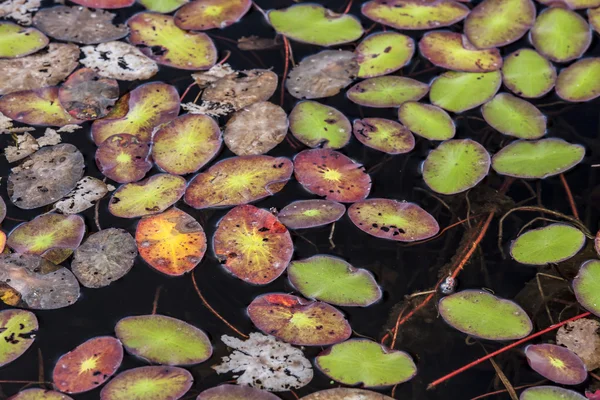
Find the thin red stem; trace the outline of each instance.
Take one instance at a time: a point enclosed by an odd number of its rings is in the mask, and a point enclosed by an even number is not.
[[[223,57],[224,58],[217,63],[219,65],[221,65],[227,61],[231,55],[232,54],[231,51],[225,50],[227,54]]]
[[[466,254],[461,260],[457,266],[454,270],[451,276],[452,278],[456,278],[460,272],[464,267],[470,258],[485,235],[488,229],[495,214],[495,212],[490,212],[479,234],[470,246]]]
[[[180,98],[180,102],[184,101],[183,100],[186,96],[190,90],[195,84],[196,86],[196,82],[193,82],[188,86]]]
[[[570,206],[572,211],[573,216],[577,219],[580,219],[579,216],[575,202],[571,191],[567,181],[563,174],[560,174],[560,179],[565,190],[568,200]]]
[[[289,67],[290,53],[290,46],[289,41],[286,36],[282,36],[284,44],[285,58],[284,71],[281,83],[280,106],[283,106],[285,93],[285,83],[287,76]]]
[[[158,303],[162,286],[158,286],[156,290],[154,300],[153,302],[152,315],[156,314],[158,305]]]
[[[343,14],[347,14],[350,10],[352,6],[353,2],[353,0],[349,0],[348,4],[343,12]]]

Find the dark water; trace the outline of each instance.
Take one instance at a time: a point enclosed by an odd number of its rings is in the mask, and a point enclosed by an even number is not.
[[[156,288],[162,287],[158,313],[181,319],[201,328],[209,335],[215,348],[213,358],[190,369],[196,382],[187,397],[231,379],[231,375],[218,375],[209,367],[229,353],[220,340],[221,334],[236,335],[204,307],[194,291],[190,277],[168,278],[155,271],[138,258],[133,270],[124,278],[103,289],[82,289],[81,299],[71,307],[50,311],[35,311],[41,325],[37,340],[24,356],[0,370],[1,380],[38,380],[38,350],[41,350],[46,381],[51,381],[51,372],[58,357],[88,339],[98,335],[112,335],[115,324],[123,317],[150,313]],[[365,268],[374,273],[384,292],[383,301],[367,308],[342,308],[356,333],[381,340],[392,307],[411,293],[430,289],[437,280],[437,271],[454,255],[463,230],[457,227],[442,238],[421,245],[410,247],[369,236],[359,230],[344,216],[335,226],[333,250],[329,242],[330,226],[301,231],[293,235],[295,247],[294,260],[318,254],[329,254],[342,257],[356,267]],[[399,399],[468,399],[488,391],[502,388],[490,363],[483,363],[432,391],[424,391],[428,383],[454,369],[484,355],[482,346],[465,344],[465,336],[451,328],[438,318],[417,315],[411,329],[401,331],[397,348],[407,351],[415,358],[419,371],[414,380],[398,386],[395,397]],[[592,232],[597,230],[600,207],[600,187],[597,175],[600,169],[589,166],[600,162],[600,99],[585,104],[545,106],[540,109],[548,115],[549,137],[558,137],[587,146],[586,158],[578,167],[566,174],[583,219]],[[438,201],[426,193],[419,168],[426,155],[436,144],[417,137],[416,149],[407,155],[388,156],[364,146],[354,139],[341,152],[364,164],[374,181],[370,197],[383,197],[416,202],[435,216],[443,227],[456,220]],[[255,331],[244,309],[256,295],[270,292],[292,292],[285,275],[265,287],[251,286],[227,274],[214,256],[209,243],[209,251],[194,272],[202,292],[213,307],[238,328],[247,333]],[[500,297],[513,298],[535,274],[536,270],[501,258],[496,245],[496,219],[482,243],[482,252],[476,252],[459,279],[460,289],[489,287]],[[283,49],[251,53],[238,51],[233,43],[213,37],[221,55],[227,50],[233,51],[229,63],[236,69],[271,67],[281,76],[283,69]],[[252,34],[271,38],[273,33],[257,10],[251,10],[241,22],[223,30],[207,33],[235,40]],[[493,153],[510,140],[499,133],[482,133],[485,123],[460,117],[457,121],[457,138],[470,138],[482,142]],[[542,379],[529,370],[518,348],[500,361],[504,371],[515,387]],[[319,101],[340,109],[351,120],[367,116],[396,119],[396,110],[362,108],[348,101],[343,94]],[[90,138],[88,122],[81,131],[63,135],[63,141],[75,144],[83,152],[86,162],[86,174],[103,179],[94,162],[95,146]],[[570,212],[558,176],[539,182],[544,206],[566,213]],[[313,198],[293,178],[279,194],[258,202],[256,206],[281,208],[294,200]],[[194,210],[180,201],[177,206],[201,221],[210,241],[218,221],[228,210]],[[8,217],[29,220],[47,210],[24,211],[12,206],[6,192],[6,180],[10,166],[0,157],[1,194],[8,204]],[[188,72],[161,67],[160,73],[151,80],[175,84],[181,93],[191,81]],[[403,69],[403,74],[416,73],[415,78],[426,82],[441,72],[416,55],[411,64]],[[120,227],[134,234],[137,221],[112,217],[107,210],[107,200],[100,205],[100,221],[103,228]],[[338,386],[316,370],[312,383],[296,392],[300,397],[315,391]],[[532,215],[520,214],[508,221],[506,238],[514,238],[516,231]],[[319,51],[319,47],[292,42],[295,61]],[[530,194],[522,183],[515,182],[507,194],[518,203]],[[447,200],[460,218],[465,216],[465,194]],[[263,9],[286,7],[294,3],[290,0],[257,0]],[[284,141],[270,155],[291,157],[297,152]],[[142,361],[126,354],[120,371],[146,364]],[[0,399],[15,393],[24,385],[1,384]],[[504,179],[492,173],[482,184],[497,189]],[[345,0],[321,1],[332,10],[343,11]],[[143,9],[138,5],[118,12],[120,21]],[[91,208],[84,214],[89,234],[96,231]],[[559,99],[553,93],[533,102],[538,105],[552,104]],[[72,396],[76,399],[99,399],[99,390]],[[502,50],[503,55],[528,45],[525,39]],[[19,223],[7,219],[1,228],[7,233]],[[287,95],[284,109],[289,113],[296,100]],[[598,38],[594,37],[589,53],[598,55]],[[304,353],[310,358],[318,354],[321,348],[307,348]],[[121,82],[122,93],[141,83]],[[488,352],[499,348],[502,343],[484,343]],[[234,156],[225,147],[219,155],[218,160]],[[0,148],[12,141],[8,134],[0,137]],[[356,0],[350,12],[359,16],[360,3]],[[480,116],[478,109],[462,116]],[[285,399],[293,399],[292,393],[278,394]],[[418,41],[421,33],[408,33]],[[368,28],[372,23],[363,18],[363,25]],[[279,102],[279,90],[271,101]],[[451,29],[462,31],[462,25],[458,24]],[[197,92],[193,90],[187,99],[193,99]],[[506,394],[491,399],[509,399]],[[389,396],[390,388],[380,390]],[[352,49],[351,44],[340,48]]]

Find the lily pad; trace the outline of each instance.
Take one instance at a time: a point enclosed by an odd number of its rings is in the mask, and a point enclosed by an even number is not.
[[[506,146],[492,157],[492,167],[498,174],[529,179],[544,178],[562,173],[570,169],[579,163],[583,158],[585,153],[585,149],[582,145],[571,144],[561,139],[551,138],[535,141],[525,141],[521,140],[513,142]]]
[[[112,42],[103,43],[96,46],[86,46],[81,49],[85,56],[81,61],[83,65],[94,70],[102,77],[129,81],[149,79],[159,71],[156,62],[144,55],[138,48],[127,43],[116,41]]]
[[[144,6],[147,10],[160,13],[167,14],[171,13],[179,8],[183,5],[189,2],[189,0],[138,0],[138,4],[139,3]]]
[[[338,14],[317,4],[297,4],[285,9],[277,10],[270,10],[267,14],[269,22],[277,32],[287,37],[295,40],[301,42],[323,46],[331,46],[351,42],[361,37],[364,31],[359,20],[354,16],[347,14]]]
[[[47,390],[43,389],[34,388],[30,389],[23,390],[19,392],[15,395],[9,398],[11,400],[73,400],[72,398],[59,392],[51,390]]]
[[[127,23],[130,29],[129,42],[135,45],[144,46],[142,52],[158,63],[180,69],[191,70],[202,70],[207,69],[214,65],[217,60],[217,51],[213,42],[210,37],[203,33],[185,31],[176,26],[172,16],[146,12],[142,12],[130,17]]]
[[[588,19],[591,26],[596,32],[600,32],[600,7],[598,8],[591,8],[587,10]]]
[[[281,275],[290,262],[293,252],[293,243],[288,230],[277,218],[267,211],[250,205],[242,205],[234,208],[225,215],[219,222],[213,238],[213,247],[215,255],[220,261],[224,268],[238,278],[250,283],[258,285],[263,285],[271,282]]]
[[[49,39],[41,32],[34,28],[30,28],[22,27],[14,23],[1,21],[0,24],[0,58],[16,58],[26,56],[44,48],[48,45]]]
[[[336,388],[332,389],[329,389],[318,391],[303,397],[299,400],[346,400],[350,399],[371,400],[393,400],[392,398],[377,392],[374,392],[361,389],[345,388]]]
[[[483,73],[463,72],[459,72],[449,71],[435,78],[431,85],[430,92],[430,100],[433,105],[440,107],[448,111],[458,113],[472,109],[490,100],[497,92],[502,82],[502,78],[499,71]]]
[[[334,222],[338,220],[342,217],[346,210],[345,206],[334,201],[328,200],[312,199],[314,200],[301,200],[292,202],[283,208],[278,214],[279,220],[290,229],[303,229],[316,227],[326,225]]]
[[[219,127],[215,120],[205,115],[187,114],[178,117],[161,127],[155,134],[153,138],[152,157],[157,165],[162,169],[172,174],[182,175],[195,172],[212,160],[221,147],[222,137]]]
[[[389,386],[405,382],[411,379],[416,375],[417,369],[410,355],[404,352],[391,349],[372,341],[364,339],[353,339],[335,345],[321,353],[316,359],[315,364],[324,374],[336,381],[346,385],[356,385],[361,384],[365,387],[372,387]]]
[[[561,63],[567,62],[581,57],[588,48],[591,42],[592,34],[589,26],[585,19],[575,12],[570,10],[557,7],[552,7],[544,10],[539,14],[530,32],[530,40],[536,50],[544,56],[553,61]]]
[[[79,181],[74,189],[61,200],[55,203],[53,208],[58,211],[64,214],[77,214],[86,210],[92,207],[109,192],[107,185],[102,181],[96,178],[86,176]]]
[[[241,19],[250,9],[252,2],[251,0],[196,0],[183,6],[175,15],[174,23],[180,28],[186,30],[201,30],[201,31],[218,28],[222,29],[235,23]]]
[[[143,178],[152,167],[152,163],[149,159],[150,147],[150,143],[140,141],[137,137],[126,134],[120,134],[111,136],[102,142],[96,152],[95,158],[98,168],[102,174],[115,181],[121,183],[128,183],[137,181]]]
[[[426,184],[434,191],[442,194],[449,195],[463,192],[475,186],[488,174],[490,166],[490,156],[486,149],[480,144],[470,139],[454,139],[443,142],[435,149],[430,152],[422,166],[423,178]]]
[[[266,391],[246,386],[224,384],[203,391],[195,400],[278,400],[280,398]]]
[[[425,2],[418,0],[391,0],[387,1],[374,0],[366,2],[362,6],[362,14],[374,21],[401,30],[424,30],[448,26],[452,25],[464,19],[469,13],[469,8],[457,2],[446,0],[436,0]]]
[[[162,366],[146,366],[132,369],[122,372],[114,378],[104,387],[100,393],[100,400],[131,400],[135,399],[154,400],[177,400],[184,396],[186,392],[190,389],[193,383],[193,376],[186,370],[178,367]]]
[[[538,0],[539,3],[544,4],[550,6],[554,6],[563,7],[571,9],[584,9],[588,8],[592,9],[593,8],[600,7],[600,0],[561,0],[557,1],[551,0]]]
[[[232,72],[217,80],[209,83],[205,81],[204,75],[211,72],[192,74],[197,83],[202,86],[208,85],[202,93],[201,99],[207,102],[225,105],[230,105],[233,110],[239,110],[258,102],[269,100],[277,88],[278,82],[278,76],[273,71],[262,69],[253,69],[246,71],[242,71],[238,73]],[[203,76],[202,80],[199,76]]]
[[[410,62],[415,50],[414,40],[408,36],[395,32],[384,32],[373,34],[365,38],[355,49],[356,58],[359,66],[358,77],[363,78],[368,78],[385,75],[389,74],[398,70]]]
[[[577,355],[565,347],[549,344],[540,344],[538,345],[528,345],[525,349],[525,355],[529,364],[533,370],[537,372],[545,378],[550,380],[556,383],[568,385],[576,385],[584,382],[587,378],[587,371],[584,363]]]
[[[494,48],[480,50],[474,47],[465,36],[455,32],[447,31],[433,31],[425,34],[419,42],[419,48],[421,55],[435,65],[444,68],[457,71],[474,72],[486,72],[495,71],[501,68],[502,64],[502,58],[498,49]]]
[[[0,112],[6,116],[14,120],[28,125],[51,126],[63,126],[73,124],[78,124],[83,122],[72,117],[61,105],[58,96],[60,90],[56,87],[48,87],[39,89],[15,92],[5,95],[0,98]]]
[[[313,101],[301,101],[296,104],[289,115],[289,128],[294,137],[304,144],[313,148],[320,147],[336,149],[343,147],[349,142],[352,128],[350,123],[343,113],[332,107]]]
[[[111,198],[108,208],[111,214],[123,218],[133,218],[155,214],[162,212],[175,203],[183,196],[186,186],[186,181],[182,177],[168,174],[156,174],[147,179],[137,183],[130,183],[123,185],[115,191]]]
[[[192,365],[204,362],[212,356],[212,347],[209,339],[203,331],[183,321],[163,315],[143,315],[123,318],[117,324],[115,328],[116,335],[128,352],[152,363],[157,363],[163,365]]]
[[[198,209],[213,207],[224,207],[249,203],[275,194],[282,189],[290,178],[293,170],[292,162],[288,159],[283,157],[257,156],[244,156],[242,157],[234,157],[222,160],[212,166],[206,171],[195,176],[189,184],[184,199],[187,204]]]
[[[109,228],[100,231],[90,235],[82,245],[75,250],[73,261],[71,263],[71,269],[81,284],[86,287],[91,288],[99,288],[107,286],[113,282],[125,276],[131,269],[138,253],[135,241],[131,235],[123,229]]]
[[[117,370],[120,366],[123,358],[123,349],[119,340],[109,336],[104,336],[91,339],[78,346],[73,350],[61,356],[57,362],[53,371],[53,381],[56,388],[63,392],[70,393],[80,393],[89,391],[101,385],[111,377]]]
[[[453,120],[442,108],[428,104],[416,102],[405,102],[400,107],[398,111],[398,118],[403,125],[415,134],[430,140],[445,140],[453,138],[456,132],[456,128]]]
[[[537,229],[530,230],[519,236],[511,245],[511,256],[517,261],[523,264],[534,265],[545,265],[551,263],[558,263],[566,260],[572,257],[582,248],[585,243],[585,236],[580,230],[565,224],[556,223]]]
[[[353,134],[360,142],[369,147],[389,154],[401,154],[409,152],[414,149],[415,143],[415,138],[409,130],[401,124],[391,120],[380,118],[365,118],[353,121]]]
[[[15,360],[25,353],[35,340],[35,334],[38,329],[38,321],[35,315],[31,312],[23,310],[13,309],[0,310],[0,367],[4,366]]]
[[[258,329],[290,344],[304,346],[324,346],[341,342],[349,338],[353,332],[350,325],[341,312],[326,303],[310,301],[305,300],[299,297],[281,293],[272,293],[259,296],[252,301],[247,310],[251,320]]]
[[[600,261],[596,260],[588,260],[582,264],[577,275],[573,281],[573,289],[579,303],[584,307],[595,315],[600,316]]]
[[[526,388],[521,394],[518,400],[587,400],[587,398],[574,391],[559,387],[549,386],[535,386],[537,387]]]
[[[299,183],[308,191],[317,195],[322,196],[329,200],[352,203],[366,198],[371,190],[371,179],[362,166],[339,152],[327,149],[314,149],[300,152],[294,157],[294,174]]]
[[[367,269],[357,269],[340,258],[324,255],[318,255],[309,258],[292,262],[288,269],[288,278],[291,284],[304,296],[311,299],[323,301],[337,306],[355,306],[366,307],[380,300],[383,293],[372,275]]]
[[[433,236],[439,232],[439,226],[435,218],[420,207],[413,203],[401,202],[391,199],[368,199],[352,204],[348,210],[348,215],[353,223],[361,230],[373,236],[381,238],[404,242],[409,242],[423,240]]]
[[[439,312],[443,319],[452,327],[471,336],[484,339],[501,341],[519,339],[528,335],[532,329],[532,323],[527,314],[519,305],[509,300],[499,298],[486,291],[476,290],[465,290],[443,297],[440,301],[438,307]]]
[[[417,101],[426,95],[430,87],[426,84],[413,79],[399,76],[383,76],[365,80],[351,87],[347,92],[348,99],[357,104],[370,107],[383,108],[398,107],[405,102],[410,101]]]
[[[2,223],[2,222],[6,216],[6,204],[2,198],[0,196],[0,223]]]
[[[532,49],[523,48],[512,53],[505,58],[502,70],[503,80],[504,85],[516,95],[527,98],[537,98],[543,96],[553,88],[556,81],[556,69],[552,63]]]
[[[99,9],[112,9],[125,8],[130,6],[134,4],[136,0],[74,0],[73,2],[80,5],[90,8]]]
[[[507,93],[499,93],[492,100],[483,105],[481,111],[484,118],[489,125],[498,131],[506,135],[517,137],[523,139],[538,139],[546,134],[546,117],[533,104]]]
[[[556,92],[559,97],[565,100],[573,102],[583,102],[588,101],[600,96],[600,58],[586,58],[577,61],[561,71],[556,82]]]
[[[73,117],[82,120],[88,120],[100,118],[106,116],[119,98],[119,86],[117,81],[113,79],[100,78],[92,69],[86,68],[81,68],[72,74],[59,89],[59,100],[64,109]]]

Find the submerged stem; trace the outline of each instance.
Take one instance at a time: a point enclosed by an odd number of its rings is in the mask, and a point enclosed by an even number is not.
[[[579,216],[575,202],[571,191],[567,181],[563,174],[561,172],[560,177],[560,179],[565,190],[569,204],[571,208],[574,217],[579,220]]]

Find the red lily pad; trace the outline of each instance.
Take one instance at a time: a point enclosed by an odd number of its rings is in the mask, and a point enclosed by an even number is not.
[[[174,22],[179,28],[187,30],[205,30],[218,28],[222,29],[233,24],[241,19],[250,9],[252,2],[251,0],[197,0],[185,5],[176,12]]]
[[[374,149],[390,154],[401,154],[409,152],[415,147],[415,139],[410,130],[398,122],[381,118],[365,118],[353,121],[353,134],[363,144]]]
[[[325,105],[315,101],[300,101],[293,108],[289,116],[289,128],[294,137],[304,144],[312,148],[321,147],[336,149],[343,147],[347,144],[350,139],[352,127],[348,119],[345,115],[335,108]]]
[[[302,200],[293,202],[283,208],[278,214],[279,220],[290,229],[305,229],[329,224],[338,220],[342,217],[346,210],[345,205],[329,200],[312,199],[314,200]]]
[[[208,389],[199,394],[196,400],[279,400],[280,398],[266,391],[248,386],[224,384],[219,386]]]
[[[371,187],[371,179],[362,166],[339,152],[327,149],[315,149],[299,152],[294,159],[294,173],[297,180],[307,191],[324,197],[328,200],[350,203],[365,199],[369,194]]]
[[[221,262],[224,268],[240,279],[253,284],[263,285],[271,282],[281,275],[290,262],[293,252],[293,244],[288,230],[277,218],[267,211],[250,205],[242,205],[234,208],[225,215],[218,224],[213,240],[213,248],[216,256]]]
[[[153,400],[177,400],[184,396],[186,392],[190,389],[193,383],[193,378],[191,374],[184,369],[178,367],[160,366],[147,366],[132,369],[122,372],[113,379],[104,387],[100,393],[100,400],[132,400],[136,399]]]
[[[31,312],[23,310],[14,309],[0,310],[0,367],[4,366],[15,360],[25,353],[35,340],[35,333],[38,329],[38,321],[35,315]]]
[[[259,330],[293,345],[308,346],[324,346],[339,343],[349,338],[352,332],[350,325],[341,312],[332,306],[322,302],[309,301],[296,296],[280,293],[273,293],[260,296],[254,299],[247,309],[249,317]]]
[[[585,381],[588,375],[586,367],[583,361],[574,353],[565,347],[551,344],[540,344],[538,345],[528,345],[525,349],[525,355],[530,366],[534,370],[544,377],[556,383],[568,385],[577,385]]]
[[[17,58],[29,55],[42,49],[48,45],[49,39],[41,32],[34,28],[27,28],[10,22],[0,21],[0,58]]]
[[[53,381],[56,388],[62,392],[71,393],[82,393],[93,389],[101,385],[115,373],[121,364],[123,357],[123,349],[120,341],[110,336],[104,336],[91,339],[78,346],[73,350],[61,356],[57,362],[53,371]]]
[[[348,99],[357,104],[370,107],[381,108],[398,107],[405,102],[410,101],[417,101],[426,95],[430,87],[426,84],[413,79],[399,76],[383,76],[365,80],[351,87],[347,92]]]
[[[426,2],[419,0],[390,0],[386,1],[376,0],[372,0],[363,4],[361,10],[363,15],[376,22],[402,30],[424,30],[448,26],[460,21],[466,17],[469,13],[469,8],[457,2],[446,0],[435,0]]]
[[[213,207],[220,207],[231,206],[249,203],[275,194],[283,188],[291,176],[293,169],[292,161],[283,157],[273,157],[262,155],[255,156],[245,156],[228,158],[213,165],[206,171],[195,176],[189,184],[185,194],[185,202],[191,206],[198,209]]]
[[[150,143],[140,141],[137,137],[127,134],[120,134],[111,136],[102,142],[98,148],[95,156],[96,164],[101,173],[113,180],[120,183],[129,183],[141,180],[152,167],[152,163],[149,159],[150,147]]]
[[[59,392],[51,390],[47,390],[43,389],[34,388],[30,389],[23,390],[13,396],[8,399],[10,400],[73,400],[72,398]]]
[[[90,8],[108,9],[112,9],[123,8],[129,7],[135,3],[135,0],[73,0],[74,3]]]
[[[16,92],[5,95],[0,98],[0,112],[6,116],[14,120],[28,125],[51,126],[62,126],[72,124],[78,124],[83,122],[72,117],[61,105],[58,97],[59,89],[56,87],[44,87],[46,88]]]
[[[60,88],[58,95],[60,103],[69,114],[73,117],[82,120],[90,120],[100,118],[106,116],[119,98],[119,86],[117,80],[102,78],[93,70],[88,68],[81,68],[73,73]]]

